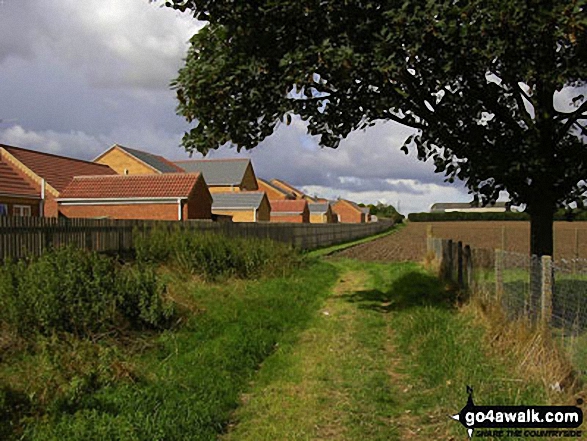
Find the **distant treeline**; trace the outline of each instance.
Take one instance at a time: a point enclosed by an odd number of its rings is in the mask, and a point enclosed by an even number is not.
[[[395,207],[378,202],[377,204],[357,204],[361,207],[368,207],[370,215],[374,215],[381,219],[382,218],[392,219],[396,223],[401,223],[405,217],[405,216],[399,213],[398,212]]]
[[[420,213],[409,213],[408,220],[414,222],[430,222],[453,221],[530,221],[530,216],[524,212],[442,212],[434,213],[422,212]],[[555,214],[554,221],[587,221],[587,211],[573,212],[569,212],[565,210],[560,210]]]

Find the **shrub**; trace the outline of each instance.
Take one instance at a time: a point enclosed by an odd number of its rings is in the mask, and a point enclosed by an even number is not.
[[[35,261],[7,265],[3,270],[0,279],[0,293],[3,303],[7,306],[6,311],[0,312],[2,319],[14,328],[22,335],[37,333],[48,335],[53,332],[69,332],[79,336],[85,336],[102,330],[114,320],[116,299],[115,284],[115,267],[113,261],[99,255],[68,247],[47,253]]]
[[[144,326],[156,328],[161,328],[168,324],[175,312],[174,306],[172,302],[165,300],[164,296],[166,287],[157,276],[155,270],[152,266],[143,264],[135,267],[130,266],[122,268],[118,274],[117,281],[117,289],[120,304],[119,307],[123,315],[132,321],[135,326]]]
[[[199,275],[209,280],[217,280],[232,276],[246,279],[281,273],[300,262],[300,255],[289,246],[266,239],[260,239],[233,237],[228,237],[220,234],[206,233],[190,230],[155,228],[148,234],[143,234],[139,232],[135,241],[137,259],[142,263],[157,262],[166,262],[177,267],[181,270],[192,274]]]
[[[0,319],[21,336],[29,337],[35,334],[47,335],[64,332],[83,337],[110,330],[126,319],[134,326],[160,327],[169,321],[173,314],[173,306],[163,300],[165,288],[151,266],[143,265],[137,268],[119,265],[115,260],[71,247],[66,247],[48,252],[36,260],[8,263],[0,268]]]

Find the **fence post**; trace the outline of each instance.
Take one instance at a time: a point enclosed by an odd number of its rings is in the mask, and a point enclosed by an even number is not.
[[[501,307],[504,290],[503,275],[503,268],[504,264],[503,260],[504,258],[503,251],[499,249],[495,249],[495,297],[497,304]]]
[[[463,246],[462,241],[458,241],[457,244],[457,280],[459,288],[462,289],[464,288],[463,267]]]
[[[542,266],[541,307],[541,321],[544,327],[547,327],[550,323],[552,315],[553,284],[553,275],[552,256],[543,255],[541,259]]]
[[[465,272],[466,276],[465,277],[466,288],[470,288],[472,286],[473,276],[473,266],[471,249],[469,245],[465,245],[463,249],[463,257]]]

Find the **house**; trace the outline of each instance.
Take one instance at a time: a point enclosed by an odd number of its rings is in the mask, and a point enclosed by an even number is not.
[[[39,194],[42,201],[40,212],[41,216],[54,217],[58,216],[58,209],[56,199],[75,176],[94,175],[113,175],[117,173],[108,166],[87,161],[41,152],[0,144],[0,155],[1,161],[7,164],[24,176],[35,186],[39,188]]]
[[[332,208],[333,212],[338,219],[338,222],[345,223],[364,223],[366,220],[366,215],[362,208],[355,203],[351,201],[344,199],[339,199],[332,204]]]
[[[271,214],[271,207],[268,198],[264,192],[229,192],[225,193],[212,193],[213,202],[212,205],[212,213],[215,215],[228,216],[232,216],[233,222],[260,222],[264,221],[269,222]]]
[[[362,212],[364,213],[365,218],[365,222],[367,222],[367,223],[372,221],[372,218],[370,212],[370,208],[368,207],[360,207]]]
[[[106,165],[121,175],[151,174],[172,173],[183,172],[183,169],[177,166],[163,157],[139,150],[122,146],[118,144],[114,145],[94,159],[95,163]]]
[[[282,180],[276,179],[272,179],[270,182],[272,185],[282,189],[282,190],[295,196],[295,199],[302,199],[306,200],[310,203],[318,202],[315,198],[304,193],[300,190],[292,186],[288,183]]]
[[[37,217],[41,215],[42,207],[41,188],[31,179],[11,164],[5,161],[0,158],[0,216],[21,216],[28,217],[32,216]]]
[[[503,212],[510,211],[509,203],[503,202],[497,202],[493,205],[488,205],[484,207],[480,206],[474,206],[472,202],[470,203],[437,203],[433,204],[430,208],[430,213],[453,212]]]
[[[335,217],[333,213],[331,208],[331,204],[329,202],[313,203],[308,203],[310,215],[310,223],[335,223]]]
[[[270,201],[279,200],[292,200],[296,199],[295,194],[281,187],[277,186],[270,182],[259,178],[257,178],[257,182],[259,191],[264,191]]]
[[[172,173],[165,174],[90,176],[76,176],[63,191],[57,201],[60,214],[66,217],[75,218],[147,219],[158,220],[174,220],[211,219],[212,198],[202,174]]]
[[[271,210],[271,222],[281,222],[304,223],[310,223],[310,214],[307,201],[303,200],[270,200]]]
[[[202,173],[209,187],[210,193],[219,193],[249,191],[259,191],[256,177],[250,159],[244,158],[193,160],[176,161],[174,164],[182,168],[187,173],[195,172]]]

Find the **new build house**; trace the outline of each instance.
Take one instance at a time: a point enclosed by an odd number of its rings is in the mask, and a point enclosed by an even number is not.
[[[363,209],[353,202],[345,199],[339,199],[332,204],[332,210],[334,214],[338,218],[338,222],[345,223],[362,223],[366,222],[366,214]]]
[[[0,155],[1,161],[27,180],[36,190],[41,203],[37,203],[40,216],[55,217],[59,214],[56,200],[75,176],[94,175],[113,175],[117,173],[107,166],[77,159],[0,144]],[[30,204],[30,211],[32,216],[35,211],[35,204]],[[27,208],[19,208],[26,216],[29,211]],[[21,206],[29,204],[16,204]]]
[[[39,185],[10,163],[5,161],[0,157],[0,216],[21,216],[28,217],[32,216],[39,217],[42,211],[42,205],[41,190]]]
[[[140,219],[169,220],[211,219],[212,198],[202,175],[198,173],[170,173],[168,174],[133,175],[87,176],[75,177],[65,189],[57,200],[60,214],[67,217],[78,218]]]
[[[310,216],[310,223],[335,223],[334,216],[331,208],[331,204],[328,202],[322,202],[318,203],[309,203],[308,205]]]
[[[152,174],[171,173],[184,172],[181,168],[161,156],[152,154],[141,150],[126,147],[115,143],[114,145],[94,159],[95,163],[106,165],[121,175]]]
[[[257,180],[250,159],[230,158],[232,159],[187,160],[174,162],[174,164],[180,167],[186,172],[190,173],[193,172],[202,173],[209,187],[211,193],[241,192],[248,191],[259,191]]]
[[[271,222],[281,222],[304,223],[310,223],[310,214],[307,201],[303,200],[270,200],[271,210]]]
[[[232,216],[232,222],[260,222],[264,221],[269,222],[271,214],[271,207],[268,198],[264,192],[231,192],[227,193],[212,193],[213,200],[212,211],[213,215]]]
[[[294,195],[294,199],[302,199],[306,200],[310,203],[317,202],[316,198],[311,197],[295,187],[291,185],[285,181],[278,179],[273,179],[269,182],[274,186],[280,188],[284,191],[290,194]]]
[[[279,200],[292,200],[296,199],[296,195],[294,193],[263,179],[257,178],[257,182],[259,191],[264,191],[270,201]]]

